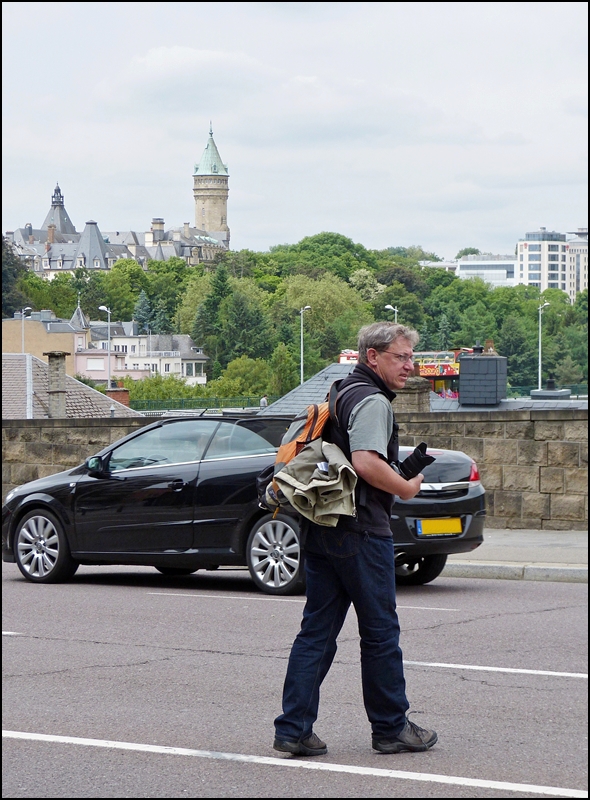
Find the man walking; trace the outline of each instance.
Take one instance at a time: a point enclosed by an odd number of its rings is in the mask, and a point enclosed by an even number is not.
[[[337,648],[337,638],[352,602],[359,624],[363,700],[372,731],[372,748],[383,753],[427,750],[437,742],[437,732],[421,728],[406,717],[408,708],[396,610],[394,551],[390,520],[394,494],[407,501],[419,492],[423,474],[406,481],[390,464],[398,462],[398,435],[391,402],[413,372],[413,350],[419,338],[415,330],[395,323],[378,322],[360,329],[358,342],[359,362],[351,374],[340,383],[339,390],[352,383],[359,384],[342,395],[337,407],[338,425],[329,424],[324,436],[341,448],[357,472],[356,516],[342,516],[334,529],[309,523],[305,546],[307,597],[301,628],[292,646],[283,691],[283,713],[276,718],[274,750],[295,755],[325,755],[328,746],[312,731],[318,714],[321,685],[332,664]]]

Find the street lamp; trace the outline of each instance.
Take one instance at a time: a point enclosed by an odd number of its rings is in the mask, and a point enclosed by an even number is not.
[[[111,368],[110,347],[111,337],[110,333],[111,327],[111,309],[104,305],[99,306],[99,310],[107,312],[107,356],[108,360],[107,369],[107,390],[110,390],[111,386]]]
[[[304,381],[304,366],[303,343],[303,317],[304,311],[312,309],[308,304],[307,306],[301,308],[300,311],[300,384],[302,385]]]
[[[389,304],[384,306],[385,310],[389,310],[394,312],[394,321],[397,325],[398,317],[398,308]]]
[[[25,313],[29,312],[33,309],[30,307],[26,307],[21,310],[21,351],[24,355],[25,351],[25,329],[24,327]]]
[[[544,308],[550,305],[549,301],[544,303],[538,307],[539,316],[538,319],[539,334],[538,349],[538,389],[541,390],[542,378],[542,340],[541,336],[542,322],[542,313]]]

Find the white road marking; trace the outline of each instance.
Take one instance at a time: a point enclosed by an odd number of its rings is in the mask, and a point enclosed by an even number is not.
[[[239,600],[248,600],[269,602],[271,600],[282,602],[294,602],[302,604],[305,603],[305,598],[290,598],[275,596],[264,595],[258,596],[249,596],[237,595],[239,596],[225,595],[199,594],[190,592],[182,593],[156,592],[148,592],[148,595],[185,597],[196,598]],[[460,609],[453,608],[433,607],[419,607],[398,605],[397,609],[409,609],[435,611],[460,611]]]
[[[435,667],[466,670],[487,671],[507,673],[512,673],[536,675],[544,675],[556,677],[563,677],[588,679],[588,673],[574,673],[538,670],[498,667],[441,663],[428,662],[408,661],[404,660],[404,665],[412,665],[430,667]]]
[[[156,754],[203,758],[215,760],[257,764],[275,767],[299,768],[303,769],[344,773],[396,779],[498,790],[560,797],[587,798],[589,792],[574,789],[497,781],[492,781],[451,776],[337,764],[316,761],[312,762],[289,758],[264,757],[233,753],[229,753],[105,740],[29,733],[3,730],[3,738],[8,738],[143,752]]]
[[[466,670],[506,673],[526,674],[531,675],[542,675],[556,677],[562,677],[580,679],[588,679],[588,673],[574,673],[542,670],[474,665],[459,664],[436,662],[427,662],[404,660],[404,666],[420,666],[432,668],[440,668]],[[24,636],[27,634],[7,631],[3,631],[2,636]],[[159,593],[149,593],[152,594],[161,594]]]

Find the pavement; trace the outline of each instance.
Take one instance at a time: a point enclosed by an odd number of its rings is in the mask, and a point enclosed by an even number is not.
[[[583,531],[510,530],[500,529],[484,529],[484,543],[469,553],[450,555],[442,575],[446,577],[493,578],[499,579],[574,582],[588,583],[588,533]]]

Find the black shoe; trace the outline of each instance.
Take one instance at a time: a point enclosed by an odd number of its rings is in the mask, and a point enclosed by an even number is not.
[[[433,746],[437,742],[438,738],[436,731],[421,728],[406,718],[405,728],[395,737],[386,739],[377,739],[373,736],[372,745],[374,749],[383,753],[392,754],[406,751],[415,752],[425,751]]]
[[[279,752],[288,753],[295,755],[312,756],[323,755],[327,753],[327,745],[313,732],[309,737],[301,741],[283,740],[275,737],[273,748]]]

